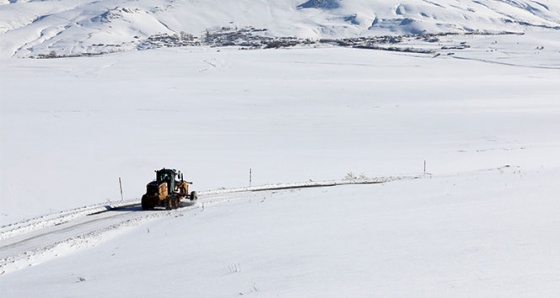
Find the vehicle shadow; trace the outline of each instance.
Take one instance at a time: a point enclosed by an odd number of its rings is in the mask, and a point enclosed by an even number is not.
[[[144,210],[141,206],[141,204],[131,204],[133,205],[118,206],[120,207],[105,206],[106,210],[94,213],[95,214],[97,214],[110,211],[121,212],[136,212],[141,211],[145,212],[152,211],[163,211],[167,210],[163,207],[155,207],[154,209],[150,210]],[[179,203],[179,208],[190,207],[195,205],[197,201],[184,200]]]

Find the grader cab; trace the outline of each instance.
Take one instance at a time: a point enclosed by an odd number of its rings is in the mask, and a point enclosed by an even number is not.
[[[174,169],[166,169],[164,168],[160,170],[156,170],[156,180],[153,181],[147,184],[146,194],[143,195],[141,203],[143,210],[150,210],[156,207],[164,207],[168,210],[179,208],[180,202],[183,198],[193,201],[198,199],[196,192],[192,191],[189,195],[189,186],[193,182],[188,182],[183,179],[183,175],[181,172]]]

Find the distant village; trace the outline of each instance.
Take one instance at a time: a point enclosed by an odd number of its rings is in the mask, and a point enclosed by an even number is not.
[[[308,39],[293,37],[273,37],[269,34],[267,29],[260,29],[252,27],[222,27],[206,31],[202,36],[198,37],[188,33],[182,32],[178,34],[155,34],[141,41],[140,36],[135,36],[135,41],[119,44],[93,44],[89,50],[83,53],[67,55],[59,55],[53,50],[47,54],[40,54],[30,57],[39,59],[92,56],[124,51],[124,48],[142,50],[176,47],[197,47],[201,46],[218,47],[238,47],[242,50],[269,49],[288,48],[298,46],[316,47],[327,46],[390,51],[437,55],[444,51],[448,55],[455,54],[449,50],[462,50],[470,47],[466,42],[448,41],[441,41],[442,37],[452,36],[483,35],[499,35],[518,34],[520,33],[506,32],[491,33],[478,31],[463,33],[433,33],[402,35],[371,36],[331,39],[327,38],[319,39]]]

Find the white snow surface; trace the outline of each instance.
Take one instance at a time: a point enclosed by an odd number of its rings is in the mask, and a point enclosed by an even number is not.
[[[55,297],[238,297],[556,297],[560,290],[560,157],[560,84],[560,31],[556,30],[559,10],[556,1],[539,1],[302,1],[0,1],[0,194],[0,297]],[[456,35],[441,37],[432,55],[330,47],[240,51],[236,48],[187,47],[116,53],[93,57],[50,59],[13,59],[56,46],[81,50],[84,43],[110,39],[122,43],[142,31],[142,38],[158,32],[154,24],[163,20],[171,32],[189,32],[227,25],[263,27],[280,36],[358,36],[383,32],[405,33],[389,17],[416,18],[413,23],[447,32],[453,23],[458,31],[519,29],[524,35]],[[200,194],[198,203],[185,202],[178,210],[141,211],[138,201],[157,168],[179,168]],[[431,45],[410,38],[402,46],[425,48]],[[109,10],[118,16],[107,22],[94,20]],[[465,49],[441,49],[440,44],[469,44]],[[376,17],[384,21],[374,28],[364,27]],[[123,183],[123,200],[119,190],[119,176]],[[436,27],[424,14],[439,20]],[[516,22],[502,22],[507,16]]]

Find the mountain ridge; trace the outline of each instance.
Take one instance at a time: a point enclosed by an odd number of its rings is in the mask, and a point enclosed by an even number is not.
[[[252,27],[265,30],[268,37],[292,37],[313,39],[389,35],[420,34],[425,33],[522,32],[532,27],[537,27],[560,30],[560,5],[550,1],[512,0],[440,1],[386,0],[382,1],[334,0],[286,0],[282,1],[262,0],[242,0],[233,2],[221,0],[192,1],[161,0],[157,1],[94,0],[63,1],[3,0],[0,4],[3,16],[0,20],[0,51],[4,56],[27,57],[39,54],[46,55],[52,51],[67,55],[135,50],[142,41],[156,34],[178,34],[182,32],[195,36],[201,36],[209,30],[224,27]]]

